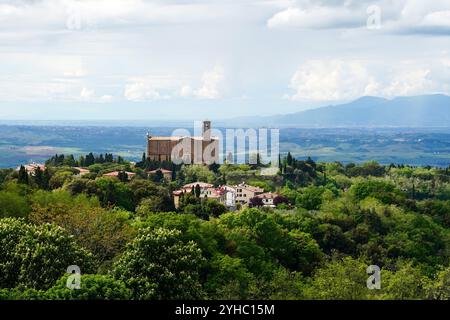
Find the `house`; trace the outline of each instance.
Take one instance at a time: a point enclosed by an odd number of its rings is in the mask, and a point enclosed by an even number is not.
[[[250,199],[256,196],[257,195],[264,193],[264,189],[259,187],[250,186],[244,182],[240,184],[232,187],[236,190],[236,195],[235,200],[237,204],[242,204],[240,205],[249,204]]]
[[[177,209],[179,207],[180,197],[181,197],[183,193],[189,193],[193,192],[192,190],[198,185],[200,188],[200,197],[204,197],[208,194],[208,190],[214,189],[214,187],[212,184],[201,182],[193,182],[195,183],[191,183],[184,185],[181,189],[174,191],[173,190],[174,204]]]
[[[118,178],[120,171],[115,171],[113,172],[108,173],[102,175],[105,177],[114,177]],[[136,174],[136,173],[125,171],[126,175],[127,173],[128,179],[129,180],[135,176]]]
[[[182,188],[184,191],[189,192],[198,185],[199,186],[201,191],[201,195],[202,195],[209,189],[214,188],[213,184],[205,183],[206,182],[201,182],[197,181],[199,182],[195,182],[184,185]]]
[[[46,166],[44,165],[46,164],[41,164],[33,162],[33,163],[25,165],[23,165],[28,174],[34,176],[35,172],[35,171],[38,167],[41,171],[44,171]],[[18,171],[20,170],[20,166],[16,168],[16,171]]]
[[[274,203],[274,199],[279,196],[278,194],[270,192],[266,193],[264,193],[254,196],[261,199],[262,199],[263,205],[263,206],[268,207],[273,207],[277,206]]]
[[[177,191],[173,191],[172,193],[174,201],[174,204],[175,208],[179,208],[180,204],[180,200],[181,196],[185,193],[183,190],[175,190]]]
[[[184,194],[188,194],[194,192],[197,185],[199,186],[200,190],[200,198],[204,198],[211,199],[215,200],[221,203],[230,208],[232,208],[235,206],[234,197],[234,188],[226,186],[215,187],[211,184],[203,182],[195,182],[188,184],[184,185],[180,190],[173,191],[174,203],[175,207],[178,208],[180,203],[180,197]]]
[[[90,173],[90,170],[84,168],[78,167],[72,167],[78,171],[80,172],[75,176],[83,177],[81,176],[83,176]]]
[[[148,172],[148,173],[153,175],[157,173],[159,170],[162,173],[165,180],[170,181],[172,180],[172,172],[173,171],[161,168],[159,169],[153,170]]]
[[[220,187],[223,191],[224,192],[223,203],[226,207],[232,210],[235,210],[236,206],[236,190],[235,188],[230,186],[225,185]]]

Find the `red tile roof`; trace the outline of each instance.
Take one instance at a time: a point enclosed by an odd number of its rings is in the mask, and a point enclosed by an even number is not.
[[[114,171],[109,173],[103,174],[103,176],[112,177],[117,177],[119,175],[119,171]],[[130,177],[136,175],[136,173],[130,172],[126,172],[126,174]]]
[[[148,172],[151,173],[156,173],[157,171],[161,171],[163,173],[172,173],[172,171],[170,170],[164,169],[160,168],[162,169],[158,169],[154,170]]]
[[[264,199],[273,199],[277,197],[278,196],[279,196],[278,194],[270,192],[266,193],[264,193],[262,194],[256,195],[256,197]]]

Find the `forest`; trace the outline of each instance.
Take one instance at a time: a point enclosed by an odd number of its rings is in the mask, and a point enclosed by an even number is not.
[[[133,163],[111,154],[91,154],[79,158],[69,155],[56,155],[46,161],[45,168],[29,172],[24,168],[0,170],[0,300],[69,300],[116,299],[129,300],[179,299],[352,300],[448,300],[450,296],[450,167],[416,167],[396,164],[384,165],[373,162],[343,164],[339,162],[316,162],[311,159],[298,160],[289,153],[281,157],[276,175],[264,175],[265,165],[174,165],[169,162],[151,161],[143,155],[141,161]],[[188,194],[179,207],[175,208],[171,193],[183,185],[198,181],[207,182],[216,186],[243,182],[277,193],[283,201],[278,201],[275,208],[242,205],[232,212],[215,200],[199,198],[196,194]],[[370,264],[381,268],[381,290],[367,289],[367,268]],[[68,288],[68,267],[76,265],[81,271],[79,288]],[[161,174],[160,168],[172,171],[170,179]],[[120,172],[116,177],[103,176],[112,171]],[[87,169],[89,173],[81,174],[80,168]]]

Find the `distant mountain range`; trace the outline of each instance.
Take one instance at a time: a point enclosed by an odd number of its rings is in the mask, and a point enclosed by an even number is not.
[[[450,127],[450,96],[435,94],[437,95],[429,95],[405,97],[400,97],[390,100],[377,97],[363,97],[352,102],[340,105],[323,107],[285,115],[281,115],[262,117],[244,117],[232,119],[225,122],[225,125],[234,127],[243,126],[296,127],[354,127],[358,126],[383,127]]]

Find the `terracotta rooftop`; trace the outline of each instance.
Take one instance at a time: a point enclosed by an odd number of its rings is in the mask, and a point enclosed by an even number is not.
[[[242,183],[234,187],[244,189],[254,192],[258,192],[259,193],[264,192],[264,189],[262,188],[249,185],[245,184],[246,183]]]
[[[162,169],[158,169],[154,170],[148,172],[151,173],[156,173],[157,171],[161,171],[163,173],[172,173],[172,171],[170,170],[164,169],[160,168]]]
[[[154,141],[178,141],[184,138],[190,138],[196,140],[203,140],[203,137],[199,136],[192,137],[190,136],[149,136],[148,139]],[[218,139],[217,137],[212,137],[209,139],[213,140]]]
[[[278,194],[270,192],[266,193],[264,193],[262,194],[256,195],[256,197],[264,199],[273,199],[277,197],[278,196],[279,196]]]
[[[187,184],[182,187],[183,189],[187,189],[196,187],[196,185],[199,185],[201,189],[202,188],[212,188],[213,186],[214,185],[203,182],[195,182],[193,183]]]
[[[103,174],[103,176],[112,177],[117,177],[119,175],[119,171],[113,171],[115,172],[111,172],[109,173]],[[126,174],[130,177],[135,175],[137,173],[130,172],[126,172]]]
[[[24,165],[24,169],[25,168],[27,172],[33,172],[39,167],[42,171],[45,170],[45,165],[43,164],[36,163],[32,163],[30,164]],[[20,165],[17,169],[17,172],[20,168]]]

